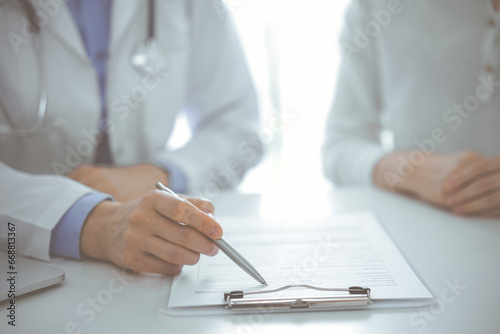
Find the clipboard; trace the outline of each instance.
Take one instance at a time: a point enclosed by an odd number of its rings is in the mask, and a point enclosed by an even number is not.
[[[347,288],[328,288],[320,287],[304,284],[291,284],[276,289],[251,291],[235,291],[224,293],[224,299],[226,302],[225,308],[232,311],[249,311],[266,309],[269,310],[275,310],[312,309],[316,310],[327,309],[342,307],[362,307],[371,304],[370,289],[361,287],[354,286]],[[246,296],[270,294],[293,288],[304,288],[317,291],[343,293],[342,295],[336,294],[321,296],[309,296],[278,298],[265,298],[261,297],[253,298],[245,298]]]
[[[228,232],[230,223],[241,229],[231,235],[231,239],[248,260],[252,261],[270,284],[266,287],[257,284],[244,273],[238,276],[241,270],[221,254],[214,258],[202,257],[199,263],[193,266],[185,266],[180,274],[166,280],[162,290],[159,309],[162,314],[173,316],[217,315],[325,311],[383,308],[418,307],[429,305],[435,300],[434,295],[404,257],[375,216],[371,213],[346,213],[315,221],[309,221],[305,229],[303,221],[296,224],[292,221],[279,222],[280,227],[272,231],[273,223],[265,220],[257,221],[253,218],[233,217],[219,218]],[[342,262],[354,260],[348,256],[328,259],[318,269],[317,274],[304,280],[288,280],[272,279],[272,272],[269,268],[279,263],[280,270],[288,269],[283,262],[275,262],[267,259],[272,252],[271,248],[279,239],[285,244],[290,238],[290,233],[296,233],[294,240],[302,242],[308,238],[307,231],[313,231],[323,236],[330,234],[334,235],[339,243],[345,243],[346,250],[361,259],[354,273],[349,271],[345,279],[338,279],[339,272],[333,268],[343,268]],[[377,275],[385,267],[390,278],[371,279],[370,275]],[[290,247],[281,253],[281,259],[289,258]],[[363,243],[361,253],[356,253],[359,243]],[[256,251],[268,247],[259,255]],[[264,228],[267,236],[261,236]],[[316,245],[312,236],[309,241]],[[293,232],[295,225],[299,230]],[[231,279],[226,278],[230,272]],[[255,248],[255,242],[260,243]],[[267,269],[265,263],[269,264]]]
[[[270,290],[257,290],[245,291],[237,290],[223,293],[224,302],[218,305],[207,306],[173,307],[169,305],[169,296],[171,292],[171,283],[167,280],[162,288],[159,312],[168,316],[226,315],[237,314],[264,314],[306,312],[351,310],[395,308],[422,307],[429,305],[436,299],[432,293],[430,297],[400,300],[385,300],[373,299],[370,288],[359,287],[339,288],[331,288],[308,286],[301,284],[293,284]],[[266,296],[272,292],[295,287],[306,287],[313,290],[320,290],[326,293],[322,295],[306,296],[270,297]],[[341,294],[333,294],[329,292],[341,292]]]

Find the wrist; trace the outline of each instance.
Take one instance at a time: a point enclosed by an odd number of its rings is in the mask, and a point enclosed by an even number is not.
[[[373,176],[372,176],[374,184],[378,187],[388,190],[402,192],[415,193],[415,190],[418,184],[417,180],[418,178],[418,170],[414,168],[408,168],[407,163],[409,154],[412,152],[402,151],[396,151],[387,154],[380,159],[374,167]]]
[[[104,201],[96,206],[87,217],[82,230],[80,242],[80,251],[82,256],[108,261],[110,260],[109,252],[107,246],[111,244],[112,240],[112,232],[113,228],[120,220],[118,216],[118,209],[121,204],[116,202],[108,201]]]

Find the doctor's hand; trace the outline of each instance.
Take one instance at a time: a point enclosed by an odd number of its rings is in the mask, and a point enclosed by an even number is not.
[[[457,170],[450,175],[445,186],[446,198],[454,213],[461,215],[485,217],[485,218],[500,217],[500,157],[498,157],[480,159],[471,164]]]
[[[168,185],[168,176],[166,172],[158,167],[150,164],[140,164],[138,165],[123,167],[100,167],[89,165],[82,165],[76,168],[66,176],[70,178],[98,191],[112,195],[118,202],[127,202],[139,198],[149,192],[158,181]]]
[[[449,154],[445,154],[433,153],[428,156],[418,150],[411,151],[398,151],[390,153],[380,159],[375,168],[373,175],[374,183],[378,186],[386,189],[413,195],[427,202],[448,208],[451,207],[446,188],[450,178],[457,172],[467,167],[484,160],[485,157],[473,151],[466,151]],[[417,153],[420,152],[419,157],[425,158],[417,160]]]
[[[82,230],[80,248],[82,255],[114,263],[119,266],[138,272],[149,272],[170,275],[178,273],[184,265],[192,265],[198,262],[200,254],[215,255],[218,249],[206,236],[216,239],[220,238],[223,232],[221,226],[207,214],[215,211],[212,203],[206,200],[190,198],[177,198],[163,191],[153,190],[139,199],[126,203],[106,201],[99,204],[88,217]]]

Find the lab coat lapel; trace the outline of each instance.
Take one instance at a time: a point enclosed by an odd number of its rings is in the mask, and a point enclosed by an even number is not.
[[[55,1],[58,5],[51,8],[47,7],[43,8],[41,6],[42,1],[32,1],[37,11],[44,14],[48,19],[46,25],[43,29],[57,37],[58,40],[68,48],[85,63],[90,63],[91,61],[87,54],[83,41],[69,9],[66,4],[59,4],[59,2]]]
[[[139,13],[139,5],[142,3],[146,4],[148,2],[145,0],[113,0],[112,11],[111,28],[110,51],[116,48],[122,38],[124,38],[127,30],[131,26],[131,21],[135,18],[143,20],[147,18],[137,14]]]

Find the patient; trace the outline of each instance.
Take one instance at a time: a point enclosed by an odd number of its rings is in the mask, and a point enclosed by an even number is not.
[[[337,184],[372,184],[392,191],[411,194],[423,200],[446,208],[458,215],[493,217],[500,217],[500,67],[500,14],[498,10],[499,0],[481,2],[465,0],[421,1],[353,0],[347,12],[345,29],[341,35],[342,63],[340,68],[336,95],[327,123],[326,137],[322,153],[325,176]],[[392,143],[382,146],[381,133],[391,133]]]

